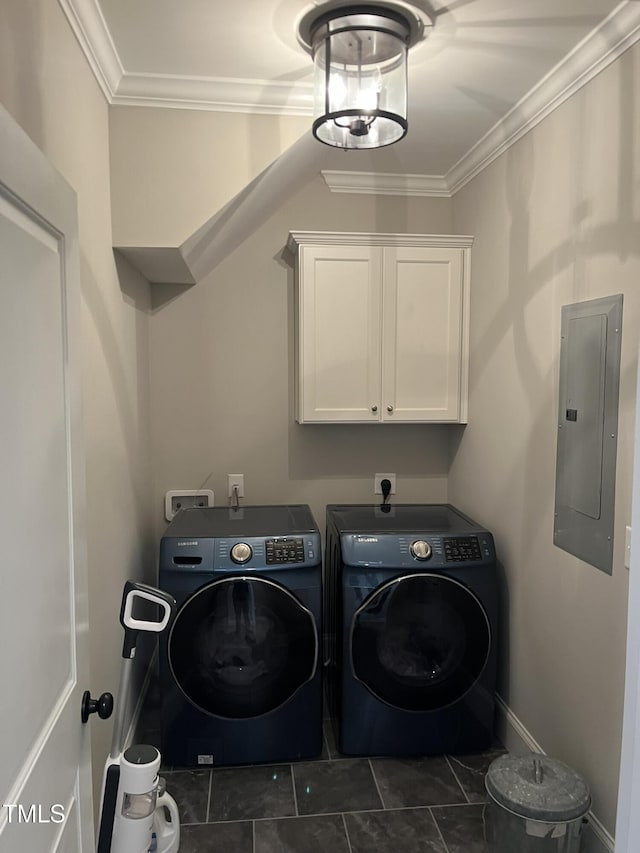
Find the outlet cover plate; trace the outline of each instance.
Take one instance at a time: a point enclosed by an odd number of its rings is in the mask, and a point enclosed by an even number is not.
[[[376,473],[374,476],[374,494],[378,495],[382,495],[381,481],[385,479],[389,480],[391,484],[391,490],[390,494],[396,494],[396,473]]]
[[[237,484],[238,490],[238,498],[244,498],[244,474],[228,474],[228,496],[229,498],[233,497],[233,489]]]

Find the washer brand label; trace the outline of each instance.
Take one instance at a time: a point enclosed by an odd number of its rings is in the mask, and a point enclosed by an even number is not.
[[[198,546],[199,542],[196,540],[191,540],[189,541],[178,541],[177,543],[177,547]]]
[[[378,537],[364,536],[357,536],[355,538],[357,542],[362,543],[376,543],[379,541]]]

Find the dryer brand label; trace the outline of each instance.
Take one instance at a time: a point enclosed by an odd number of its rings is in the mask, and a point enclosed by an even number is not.
[[[178,541],[176,544],[177,547],[198,546],[199,542],[196,540],[190,540],[188,541]]]
[[[376,537],[366,536],[355,536],[355,540],[360,543],[376,543],[380,540]]]

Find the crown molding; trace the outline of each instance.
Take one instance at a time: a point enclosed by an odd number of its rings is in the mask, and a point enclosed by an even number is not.
[[[125,73],[121,62],[101,11],[96,0],[57,0],[66,17],[92,71],[108,103],[112,103],[114,95],[118,88]]]
[[[313,115],[313,87],[311,83],[202,77],[125,72],[97,0],[58,0],[93,73],[109,104],[116,105],[145,106],[262,114]]]
[[[401,233],[359,232],[294,231],[290,231],[287,243],[287,248],[294,257],[299,246],[352,246],[356,245],[373,246],[388,246],[446,248],[470,249],[474,240],[473,236],[466,235]]]
[[[323,173],[330,189],[334,192],[451,197],[547,116],[640,40],[640,0],[623,0],[604,21],[585,38],[500,120],[443,176],[334,172]],[[63,11],[108,102],[115,105],[146,106],[271,114],[312,115],[312,84],[296,82],[204,78],[155,74],[138,74],[125,72],[96,0],[57,0]]]
[[[444,177],[427,175],[323,170],[321,174],[331,192],[341,193],[435,197],[451,197],[451,193],[448,188]]]
[[[584,39],[533,88],[460,159],[446,174],[445,182],[453,195],[569,98],[618,58],[640,39],[640,2],[636,0],[624,0],[607,18]]]
[[[155,74],[138,74],[125,72],[111,100],[113,105],[147,106],[184,109],[198,109],[212,111],[239,112],[257,114],[278,114],[311,116],[313,111],[313,84],[297,82],[268,81],[225,78],[211,78]]]

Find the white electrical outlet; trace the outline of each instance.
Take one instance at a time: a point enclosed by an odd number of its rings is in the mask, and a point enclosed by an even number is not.
[[[244,498],[244,474],[228,474],[228,497],[233,497],[235,488],[237,487],[237,498]]]
[[[178,511],[196,507],[209,507],[214,506],[214,494],[212,490],[203,489],[199,490],[188,490],[171,490],[166,492],[165,497],[165,517],[167,521],[171,521]]]
[[[381,481],[385,479],[389,480],[391,484],[391,489],[390,494],[396,494],[396,473],[376,473],[374,476],[374,494],[382,494]]]
[[[630,526],[626,526],[625,533],[625,549],[624,564],[627,569],[630,569],[631,545],[631,535],[632,529]]]

